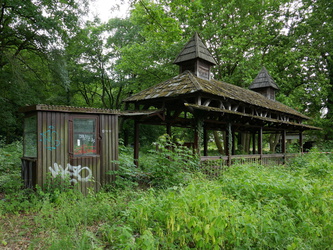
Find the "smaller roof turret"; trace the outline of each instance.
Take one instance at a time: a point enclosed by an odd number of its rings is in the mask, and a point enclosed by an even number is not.
[[[173,63],[179,65],[179,72],[180,74],[188,70],[196,76],[200,77],[200,78],[209,80],[211,77],[211,66],[216,65],[216,61],[205,45],[202,41],[198,33],[196,32],[188,43],[184,47]]]
[[[275,93],[279,88],[272,77],[269,74],[266,68],[264,66],[259,73],[253,81],[250,86],[249,89],[261,94],[269,99],[274,100],[275,100]]]
[[[276,90],[280,89],[279,88],[272,77],[269,74],[266,68],[264,67],[263,66],[261,70],[259,73],[253,81],[250,86],[249,89],[253,90],[257,89],[270,87]]]
[[[205,45],[197,32],[195,32],[195,33],[188,43],[187,43],[179,54],[176,58],[174,62],[174,64],[181,64],[181,63],[195,59],[201,59],[210,63],[213,65],[217,65],[216,61]]]

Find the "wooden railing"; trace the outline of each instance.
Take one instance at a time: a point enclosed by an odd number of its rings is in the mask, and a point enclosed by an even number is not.
[[[253,154],[251,155],[233,155],[229,157],[227,156],[201,156],[201,170],[208,175],[217,176],[227,167],[234,164],[249,164],[254,163],[268,166],[281,165],[285,164],[291,159],[292,159],[301,154]]]

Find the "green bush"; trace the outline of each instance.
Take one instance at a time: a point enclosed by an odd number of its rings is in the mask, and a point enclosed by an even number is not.
[[[186,187],[175,186],[162,192],[151,189],[139,199],[131,201],[123,215],[121,228],[129,228],[123,236],[129,243],[135,241],[134,249],[153,249],[157,246],[167,249],[180,248],[215,249],[232,249],[236,248],[259,249],[327,249],[332,245],[333,221],[331,217],[333,208],[332,177],[329,182],[319,176],[315,178],[311,175],[281,166],[277,167],[267,167],[256,165],[242,165],[229,168],[219,180],[210,181],[204,178],[194,179]],[[122,234],[122,230],[117,231],[118,238]],[[113,227],[114,232],[118,227]],[[117,241],[112,242],[117,246]]]
[[[164,135],[160,137],[158,141],[154,143],[155,149],[149,151],[149,155],[142,164],[141,167],[146,174],[149,178],[149,184],[154,187],[161,187],[163,188],[187,183],[190,178],[190,174],[195,170],[197,170],[199,165],[199,161],[197,155],[194,155],[192,151],[189,148],[182,146],[182,142],[178,141],[174,142],[168,135]]]
[[[190,178],[190,176],[193,171],[198,169],[199,163],[198,157],[188,148],[184,147],[180,141],[174,142],[172,140],[168,135],[160,136],[158,141],[153,144],[154,148],[147,151],[147,154],[139,159],[140,164],[138,168],[133,161],[133,150],[122,146],[121,145],[120,150],[119,163],[118,161],[119,169],[116,171],[112,171],[111,174],[116,174],[116,181],[115,183],[117,187],[126,188],[132,188],[136,186],[158,187],[163,188],[186,183]]]
[[[0,140],[0,192],[9,193],[15,193],[20,189],[22,184],[21,179],[21,162],[20,158],[22,157],[22,143],[18,141],[11,144],[6,145],[3,141]]]

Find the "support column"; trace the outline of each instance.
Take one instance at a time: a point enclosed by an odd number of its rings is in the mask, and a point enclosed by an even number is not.
[[[171,127],[170,123],[167,123],[166,128],[166,132],[171,138],[172,134],[171,135],[172,131],[171,133]]]
[[[232,132],[231,131],[232,135],[232,151],[231,151],[233,156],[234,154],[235,156],[235,132],[231,130]]]
[[[262,147],[263,147],[262,143],[263,139],[262,141],[263,137],[263,129],[261,126],[258,132],[258,153],[260,156],[260,164],[262,161],[263,151]]]
[[[253,154],[256,154],[256,132],[253,132],[252,135],[252,148]]]
[[[194,140],[194,147],[199,157],[201,156],[201,153],[200,148],[202,143],[204,130],[204,125],[203,127],[204,122],[202,117],[201,116],[197,116],[195,120],[196,124],[195,123]]]
[[[227,126],[227,135],[228,141],[227,146],[228,144],[227,150],[228,162],[228,166],[231,166],[231,158],[233,146],[233,136],[231,123],[229,122]]]
[[[208,132],[206,128],[204,126],[203,129],[203,134],[204,150],[204,156],[207,156],[208,154]]]
[[[282,148],[280,149],[282,149],[283,159],[283,164],[285,164],[286,160],[286,130],[283,130],[282,133],[282,137],[281,141],[282,145],[281,143]]]
[[[304,151],[302,150],[304,150],[303,147],[303,135],[301,130],[299,133],[299,137],[300,151],[301,155]]]
[[[139,122],[135,120],[134,123],[134,163],[138,168],[139,162]]]

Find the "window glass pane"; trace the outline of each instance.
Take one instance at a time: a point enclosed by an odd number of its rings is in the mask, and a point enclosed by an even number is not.
[[[37,116],[33,116],[25,118],[24,125],[24,143],[23,147],[24,151],[24,156],[27,157],[37,157]]]
[[[97,153],[96,150],[96,119],[88,119],[76,118],[73,122],[74,130],[73,139],[74,151],[74,155],[94,155]]]

